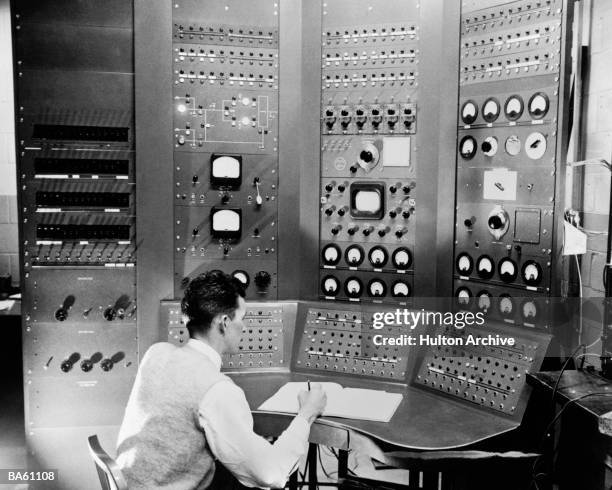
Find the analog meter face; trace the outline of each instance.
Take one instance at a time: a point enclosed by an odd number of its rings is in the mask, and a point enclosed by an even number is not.
[[[250,279],[248,273],[242,270],[237,270],[231,273],[232,276],[242,283],[243,287],[246,288],[250,283]]]
[[[534,321],[538,315],[538,311],[537,306],[535,302],[531,300],[528,300],[523,303],[521,311],[522,316],[525,321]]]
[[[519,154],[521,150],[521,142],[517,135],[511,135],[506,139],[505,146],[506,153],[512,156],[515,156]]]
[[[533,119],[541,119],[545,117],[549,109],[549,98],[545,93],[541,92],[537,92],[530,98],[528,106],[528,110],[530,115]]]
[[[471,100],[467,100],[463,105],[461,111],[461,118],[464,124],[469,125],[473,123],[476,119],[478,114],[478,108],[475,102]]]
[[[369,260],[373,267],[380,268],[384,267],[387,261],[388,257],[387,253],[385,249],[379,246],[374,246],[370,251],[368,255]]]
[[[459,147],[460,154],[463,158],[467,160],[471,159],[475,156],[477,149],[477,143],[475,139],[471,136],[465,136],[461,141]]]
[[[522,268],[522,278],[524,282],[528,285],[533,286],[537,286],[541,282],[542,278],[542,269],[540,265],[536,262],[532,260],[528,260],[530,261],[525,262]]]
[[[472,295],[471,291],[468,288],[464,287],[460,287],[456,292],[455,294],[457,299],[457,303],[460,305],[465,306],[469,304],[471,299]]]
[[[494,274],[494,266],[493,261],[488,255],[484,255],[478,258],[477,265],[477,273],[480,278],[487,280],[491,278]]]
[[[483,117],[487,123],[491,123],[496,121],[499,116],[500,112],[500,105],[498,100],[494,98],[490,98],[485,101],[483,108]]]
[[[456,263],[456,268],[458,273],[463,276],[469,276],[473,269],[473,261],[469,254],[464,252],[460,254],[457,258]]]
[[[339,281],[335,277],[331,276],[326,276],[322,281],[321,285],[323,293],[327,296],[335,296],[338,294],[340,287]]]
[[[357,298],[361,296],[363,292],[363,287],[362,283],[357,277],[351,277],[346,280],[344,288],[347,296],[351,298]]]
[[[353,267],[357,267],[363,262],[364,258],[364,253],[362,248],[358,245],[351,245],[346,249],[345,254],[345,259],[348,265]]]
[[[512,95],[507,99],[504,107],[504,111],[506,118],[510,121],[516,121],[522,116],[524,108],[524,104],[523,100],[520,96],[516,95]]]
[[[499,309],[499,313],[505,316],[512,316],[514,309],[514,303],[512,299],[509,295],[501,295],[499,299],[498,307]]]
[[[368,284],[368,293],[370,297],[384,297],[386,294],[386,287],[385,283],[381,280],[377,279],[372,279]]]
[[[336,265],[340,261],[341,255],[340,249],[337,245],[333,244],[327,244],[323,249],[322,254],[322,258],[325,265]]]
[[[490,136],[485,139],[481,145],[481,149],[486,156],[491,157],[497,153],[498,149],[498,141],[496,137]]]
[[[410,287],[406,282],[402,281],[398,281],[393,284],[392,289],[392,296],[395,297],[406,297],[410,296]]]
[[[492,298],[491,294],[487,291],[483,290],[484,291],[479,292],[477,296],[477,305],[478,309],[485,312],[489,310],[491,306],[491,298]]]
[[[392,257],[392,262],[396,269],[401,270],[405,270],[409,268],[412,264],[412,255],[408,248],[400,247],[393,252]]]
[[[511,259],[506,257],[500,261],[498,268],[499,268],[499,273],[501,280],[507,283],[513,282],[516,278],[518,273],[516,263]]]

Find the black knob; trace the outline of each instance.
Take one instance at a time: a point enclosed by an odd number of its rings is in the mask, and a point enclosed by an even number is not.
[[[334,206],[330,206],[324,211],[327,216],[331,216],[333,213],[335,209],[335,207]]]
[[[337,188],[339,192],[344,192],[345,188],[346,189],[345,185],[341,185],[343,184],[339,185],[338,186]]]
[[[117,312],[115,308],[109,307],[104,311],[103,316],[107,321],[114,321],[117,315]]]
[[[369,228],[364,229],[363,232],[364,236],[369,236],[372,230],[370,226]]]
[[[389,212],[389,216],[392,218],[396,218],[397,214],[398,213],[394,210],[392,210]]]
[[[373,160],[373,155],[370,151],[364,150],[362,150],[360,154],[360,159],[365,162],[368,163],[372,162]]]
[[[192,230],[192,234],[194,237],[198,235],[199,231],[199,227],[198,229],[197,227]]]
[[[349,120],[345,120],[341,122],[342,127],[346,129],[348,126],[350,122]]]
[[[192,178],[193,185],[194,184],[196,184],[199,180],[199,179],[198,175],[194,175]]]
[[[106,358],[108,359],[103,359],[100,364],[100,366],[102,369],[102,370],[106,372],[110,371],[113,367],[114,366],[114,362],[110,359]]]
[[[325,189],[327,192],[331,192],[333,190],[334,186],[332,183],[328,183],[325,187]]]
[[[255,236],[259,236],[260,232],[259,228],[254,228],[253,231],[253,235]]]
[[[406,230],[397,230],[395,233],[395,234],[397,238],[401,238],[404,235],[405,231]]]
[[[500,216],[496,215],[489,217],[488,223],[490,228],[495,230],[503,228],[503,222]]]
[[[335,122],[336,121],[327,121],[326,124],[328,128],[328,129],[332,129]]]
[[[379,231],[378,229],[378,234],[380,237],[384,237],[386,234],[386,230],[384,229],[380,229]]]
[[[334,112],[330,110],[327,110],[326,112],[326,116],[328,117],[332,117],[334,114]]]
[[[492,146],[490,142],[488,141],[484,141],[481,146],[482,150],[484,153],[489,152],[492,148]]]
[[[93,368],[93,363],[90,359],[86,359],[81,362],[81,367],[82,371],[87,372],[91,371]]]
[[[341,116],[345,117],[349,115],[348,111],[345,109],[344,108],[341,112]]]
[[[347,230],[349,235],[353,236],[358,230],[359,229],[358,226],[353,226]]]
[[[340,232],[341,228],[341,226],[337,225],[338,226],[334,226],[331,230],[331,232],[333,235],[337,235]]]
[[[351,173],[356,173],[358,168],[358,166],[356,165],[352,165],[349,170],[350,170]]]
[[[67,319],[68,315],[68,311],[64,308],[59,308],[55,313],[55,318],[59,321],[64,321]]]
[[[254,186],[260,182],[260,178],[259,177],[255,177],[253,181],[253,184]]]
[[[411,213],[408,211],[404,211],[403,210],[402,215],[404,219],[408,219],[410,217]]]
[[[372,122],[372,126],[376,128],[378,128],[380,124],[380,120],[373,120]]]
[[[254,281],[256,286],[260,289],[265,289],[270,285],[271,281],[271,277],[269,273],[265,271],[260,271],[255,274]]]
[[[469,228],[471,228],[473,225],[473,223],[471,219],[465,219],[464,221],[464,225]]]
[[[338,215],[343,216],[346,214],[347,208],[345,207],[343,207],[337,211]]]
[[[405,194],[409,194],[411,190],[411,187],[407,185],[405,186],[403,186],[402,189]]]
[[[229,202],[230,198],[231,197],[227,194],[224,194],[221,199],[222,204],[227,204]]]
[[[73,362],[72,362],[69,360],[65,360],[61,363],[60,368],[61,370],[66,373],[70,371],[71,370],[73,366]]]
[[[397,192],[397,187],[396,185],[392,185],[391,187],[390,185],[389,191],[393,194]]]
[[[356,123],[359,128],[363,128],[364,124],[365,124],[365,120],[357,120]]]
[[[387,114],[391,116],[395,115],[395,110],[390,108],[390,109],[387,110]]]
[[[377,116],[381,113],[380,112],[378,109],[373,109],[372,111],[372,115]]]
[[[229,254],[230,250],[229,246],[225,245],[223,248],[223,255],[226,256]]]
[[[362,116],[364,115],[364,111],[361,109],[357,109],[356,111],[356,115],[358,116]]]

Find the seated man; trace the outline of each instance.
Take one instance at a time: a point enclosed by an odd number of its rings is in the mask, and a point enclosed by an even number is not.
[[[253,432],[253,420],[244,392],[228,377],[220,372],[222,354],[227,351],[237,351],[245,313],[244,291],[238,281],[218,270],[197,276],[187,287],[181,309],[188,318],[187,326],[191,338],[185,346],[179,347],[165,342],[154,344],[143,357],[128,403],[118,439],[117,460],[131,490],[160,488],[177,489],[231,488],[230,483],[213,483],[216,459],[226,467],[242,485],[252,487],[283,487],[305,453],[311,424],[324,409],[327,398],[319,387],[299,393],[300,410],[289,426],[273,445]]]

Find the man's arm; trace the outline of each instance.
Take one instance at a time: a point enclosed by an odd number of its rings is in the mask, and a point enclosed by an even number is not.
[[[230,382],[219,382],[209,389],[199,405],[199,422],[205,432],[208,443],[214,455],[243,485],[282,488],[290,475],[297,467],[299,460],[306,452],[310,425],[324,408],[325,396],[321,392],[312,394],[310,403],[301,397],[301,411],[273,445],[253,432],[253,420],[249,406],[242,389]]]

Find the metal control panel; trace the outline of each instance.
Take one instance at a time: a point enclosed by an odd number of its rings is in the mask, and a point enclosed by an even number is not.
[[[566,60],[571,24],[571,5],[561,0],[520,1],[511,2],[464,3],[461,21],[461,58],[458,127],[454,283],[454,293],[462,307],[484,311],[505,322],[531,327],[548,328],[548,296],[559,293],[556,278],[557,245],[559,241],[557,223],[561,211],[564,152],[567,146],[562,109],[566,96],[569,65]],[[489,307],[493,297],[497,305]]]
[[[68,2],[28,1],[11,2],[15,68],[18,197],[19,205],[23,334],[23,356],[26,440],[30,467],[58,467],[64,488],[84,488],[83,478],[96,479],[89,459],[83,451],[83,432],[103,434],[119,426],[138,365],[136,286],[136,243],[135,218],[133,2],[126,0],[112,0],[104,5],[93,2],[79,2],[78,8]]]
[[[360,307],[346,308],[330,308],[324,303],[317,305],[307,305],[303,326],[296,326],[296,336],[293,367],[296,371],[304,370],[310,372],[344,374],[401,382],[405,381],[408,363],[409,346],[374,345],[374,335],[399,336],[406,331],[403,326],[386,326],[381,329],[374,329],[372,316],[375,310]]]
[[[321,146],[319,248],[320,277],[319,297],[331,300],[406,303],[414,293],[413,275],[415,264],[418,153],[417,148],[419,67],[420,11],[418,2],[391,2],[382,9],[365,2],[352,2],[336,0],[322,4],[321,70]],[[352,11],[348,24],[346,11]]]
[[[238,278],[244,285],[249,299],[275,299],[277,295],[278,183],[278,125],[279,51],[278,2],[260,0],[236,7],[220,1],[208,2],[205,9],[195,0],[181,0],[174,5],[172,16],[172,56],[174,164],[175,295],[179,296],[189,278],[210,269],[219,269]]]
[[[290,362],[290,354],[293,336],[296,312],[296,303],[278,303],[268,302],[264,303],[248,302],[245,316],[243,320],[244,326],[238,349],[234,352],[229,352],[223,355],[223,371],[227,372],[240,371],[254,371],[288,369]],[[174,300],[165,300],[160,303],[160,323],[167,328],[168,336],[168,342],[178,345],[184,345],[189,339],[189,333],[181,312],[180,301]]]
[[[431,334],[430,337],[437,345],[429,347],[415,376],[414,383],[462,400],[508,415],[522,417],[526,406],[527,397],[525,390],[527,373],[539,370],[551,337],[545,334],[525,331],[513,331],[514,345],[474,345],[465,340],[471,337],[476,343],[492,335],[507,335],[508,330],[496,329],[488,325],[486,329],[470,328],[460,332],[456,329],[441,331],[439,336]],[[460,339],[463,345],[452,345],[452,339]]]

